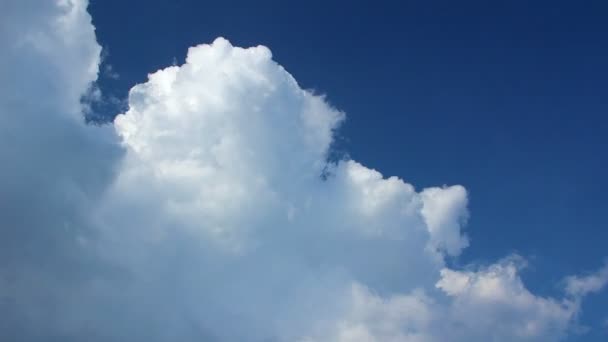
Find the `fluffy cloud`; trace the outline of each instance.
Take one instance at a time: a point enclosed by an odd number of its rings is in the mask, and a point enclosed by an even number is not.
[[[96,78],[100,51],[84,1],[50,1],[10,0],[3,1],[0,13],[0,75],[0,117],[0,311],[3,318],[0,324],[0,339],[8,341],[23,340],[51,340],[62,335],[62,308],[69,305],[70,293],[78,290],[84,280],[94,271],[95,259],[79,242],[82,237],[93,234],[90,212],[113,176],[113,167],[122,155],[111,127],[88,127],[83,122],[80,99]]]
[[[566,333],[565,329],[577,313],[579,308],[578,304],[568,299],[557,300],[550,298],[544,298],[531,294],[525,287],[517,274],[518,262],[507,259],[483,269],[472,272],[462,272],[445,269],[440,272],[442,276],[436,286],[447,294],[451,298],[452,302],[447,312],[450,316],[449,322],[453,325],[450,334],[459,340],[483,339],[485,335],[501,341],[517,341],[558,340]]]
[[[6,30],[1,30],[3,86],[0,108],[2,114],[0,155],[7,166],[0,170],[0,206],[3,244],[0,277],[1,338],[8,340],[115,341],[372,341],[557,341],[565,336],[576,319],[582,296],[606,286],[606,269],[590,276],[568,278],[564,298],[544,298],[528,292],[518,275],[519,262],[512,257],[480,269],[462,270],[446,268],[446,259],[459,254],[469,243],[461,228],[467,217],[467,192],[461,185],[418,190],[396,177],[388,177],[353,160],[327,161],[334,133],[346,116],[320,96],[300,88],[295,79],[274,61],[267,47],[237,48],[221,37],[210,44],[191,47],[185,64],[150,73],[148,81],[131,88],[126,112],[118,116],[112,126],[85,126],[80,101],[96,78],[100,52],[84,0],[9,1],[0,18]]]

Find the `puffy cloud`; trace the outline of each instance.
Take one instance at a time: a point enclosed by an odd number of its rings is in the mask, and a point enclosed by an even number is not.
[[[212,43],[190,48],[185,64],[153,72],[147,81],[130,89],[127,111],[117,117],[113,126],[85,126],[81,101],[97,77],[100,51],[84,0],[9,1],[1,16],[0,44],[7,47],[1,56],[2,87],[9,90],[1,95],[0,156],[7,166],[0,169],[1,254],[0,269],[0,338],[7,340],[115,341],[134,340],[159,341],[505,341],[558,340],[567,334],[580,309],[580,297],[605,285],[605,269],[591,276],[568,278],[565,299],[544,298],[528,292],[518,275],[518,263],[511,258],[477,270],[447,269],[445,259],[459,254],[469,243],[462,229],[467,217],[467,192],[461,185],[418,190],[396,177],[388,177],[353,160],[327,161],[334,133],[346,115],[329,105],[324,97],[301,89],[293,77],[274,61],[267,47],[237,48],[221,37]]]
[[[579,309],[578,303],[565,299],[559,300],[535,296],[526,289],[517,273],[519,263],[512,259],[507,259],[475,272],[467,272],[445,269],[441,270],[441,277],[436,286],[447,294],[452,301],[446,311],[450,317],[448,321],[450,325],[450,335],[456,340],[474,340],[481,339],[485,336],[492,336],[495,340],[504,341],[520,341],[557,340],[563,337],[567,331],[569,323],[576,315]]]
[[[70,116],[76,120],[81,120],[80,101],[83,92],[97,77],[100,47],[96,42],[90,16],[86,13],[87,2],[78,0],[47,1],[27,0],[8,0],[3,2],[2,19],[2,28],[0,36],[3,46],[1,71],[3,75],[3,101],[6,105],[23,106],[27,105],[31,111],[26,112],[21,108],[13,110],[13,114],[23,116],[27,114],[34,115],[37,120],[43,120],[51,116]],[[33,94],[37,95],[36,101],[30,101]],[[54,108],[53,114],[48,112],[49,108]]]
[[[113,168],[121,153],[111,128],[92,127],[84,124],[80,99],[96,78],[100,49],[95,40],[94,29],[84,1],[51,1],[9,0],[3,1],[0,13],[0,90],[0,242],[0,311],[3,318],[0,324],[0,339],[8,341],[21,340],[51,340],[61,335],[65,311],[58,309],[69,305],[71,291],[77,291],[96,265],[95,257],[79,243],[83,237],[93,234],[90,212],[113,176]]]
[[[454,186],[447,188],[435,188],[425,189],[421,194],[424,205],[422,211],[424,217],[429,231],[431,235],[431,243],[435,249],[443,249],[449,254],[454,256],[460,254],[461,250],[468,246],[468,239],[460,233],[460,227],[467,218],[467,196],[466,189],[461,186]]]
[[[321,322],[311,330],[314,335],[302,338],[301,341],[334,341],[343,342],[366,341],[434,341],[432,329],[436,317],[434,301],[421,290],[415,291],[407,295],[398,294],[387,298],[379,296],[366,287],[355,283],[347,292],[349,304],[340,317],[329,325],[325,322]]]
[[[297,200],[302,188],[312,183],[323,170],[333,130],[343,118],[343,114],[326,105],[322,98],[301,90],[293,78],[271,59],[270,51],[264,47],[248,49],[234,48],[225,39],[218,39],[211,45],[203,45],[190,49],[186,64],[181,67],[174,66],[151,74],[148,82],[134,87],[129,94],[129,112],[117,117],[114,125],[128,151],[126,164],[119,182],[123,192],[132,193],[139,192],[136,188],[154,188],[162,193],[160,206],[165,214],[181,221],[180,226],[192,228],[237,245],[255,222],[280,210],[285,218],[296,209],[288,204]]]
[[[349,305],[329,323],[323,320],[313,327],[312,334],[301,341],[449,341],[556,341],[565,337],[580,308],[579,303],[566,299],[559,300],[535,296],[525,288],[517,273],[519,266],[515,259],[510,258],[476,271],[458,271],[442,268],[440,278],[435,286],[444,293],[435,293],[429,289],[417,289],[410,292],[383,296],[360,284],[354,283],[349,291],[345,291]]]

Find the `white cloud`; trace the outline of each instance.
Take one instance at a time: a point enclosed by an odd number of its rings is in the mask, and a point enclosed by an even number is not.
[[[338,341],[342,342],[365,341],[503,341],[556,341],[565,337],[579,309],[578,303],[535,296],[524,287],[517,273],[517,263],[512,259],[506,259],[491,266],[474,271],[441,270],[441,277],[435,286],[445,294],[436,293],[429,289],[417,289],[404,294],[381,295],[356,282],[350,290],[344,291],[348,304],[329,324],[326,319],[320,320],[302,341]]]
[[[121,153],[111,128],[85,126],[79,100],[97,76],[100,49],[95,40],[94,29],[84,1],[53,1],[3,0],[0,15],[0,115],[0,302],[1,327],[0,340],[10,341],[47,340],[60,337],[68,312],[56,309],[66,307],[72,300],[70,296],[95,269],[96,262],[92,255],[78,243],[80,238],[94,234],[90,226],[90,212],[113,176],[113,167]]]
[[[571,295],[575,297],[580,297],[590,293],[594,293],[599,291],[603,289],[608,283],[608,262],[603,267],[594,273],[584,276],[570,276],[566,278],[566,292]]]
[[[424,217],[431,236],[430,242],[435,249],[444,249],[449,255],[459,255],[462,249],[468,247],[468,239],[460,233],[460,228],[467,218],[467,196],[466,189],[461,186],[454,186],[446,188],[433,188],[425,189],[421,194],[424,205],[422,211]]]
[[[508,258],[488,267],[465,271],[446,268],[445,258],[458,255],[469,243],[461,228],[467,217],[467,192],[461,185],[418,190],[396,177],[387,177],[353,160],[326,162],[335,132],[345,115],[325,102],[325,98],[301,89],[293,77],[274,61],[267,47],[237,48],[224,39],[190,48],[185,64],[153,72],[148,81],[131,88],[128,111],[118,116],[113,127],[90,127],[83,124],[81,99],[97,76],[100,51],[85,1],[11,1],[0,15],[5,29],[0,31],[2,78],[1,112],[0,157],[9,166],[0,169],[0,222],[3,227],[0,269],[0,311],[5,319],[0,334],[4,340],[121,341],[426,341],[556,341],[568,333],[580,309],[580,297],[605,285],[605,269],[589,277],[569,277],[565,299],[538,297],[526,289],[518,275],[517,262]]]
[[[447,311],[450,316],[448,323],[454,326],[450,329],[450,336],[454,336],[454,340],[473,340],[489,336],[501,341],[518,341],[557,340],[565,335],[569,324],[576,315],[579,309],[578,304],[565,299],[560,300],[540,297],[531,293],[526,289],[517,273],[518,264],[511,259],[506,259],[487,268],[472,272],[464,272],[445,269],[441,272],[442,276],[436,286],[447,294],[452,300]]]

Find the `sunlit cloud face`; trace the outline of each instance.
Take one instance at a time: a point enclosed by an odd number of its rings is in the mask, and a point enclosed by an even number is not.
[[[265,47],[239,48],[222,38],[190,48],[185,63],[150,73],[147,81],[131,88],[127,110],[105,127],[85,125],[80,100],[91,88],[98,72],[100,51],[85,1],[67,1],[10,1],[1,18],[8,29],[0,38],[6,49],[0,68],[10,77],[0,81],[7,91],[0,95],[2,158],[8,167],[0,169],[0,206],[3,243],[0,276],[0,311],[6,319],[0,330],[3,339],[26,341],[140,341],[539,341],[558,341],[574,327],[584,294],[601,290],[606,284],[605,268],[592,275],[567,277],[564,298],[543,298],[528,291],[518,275],[524,260],[510,256],[487,267],[449,269],[445,264],[470,244],[463,228],[467,218],[467,189],[459,185],[418,190],[398,177],[388,177],[353,160],[327,161],[335,134],[346,114],[328,104],[324,97],[302,89]]]

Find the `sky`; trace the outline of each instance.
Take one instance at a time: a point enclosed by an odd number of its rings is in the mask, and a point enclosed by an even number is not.
[[[393,2],[235,2],[90,0],[6,0],[1,22],[0,85],[0,153],[5,167],[0,168],[0,306],[2,339],[28,341],[341,341],[604,341],[608,336],[607,246],[606,152],[608,55],[606,5],[601,2]]]

